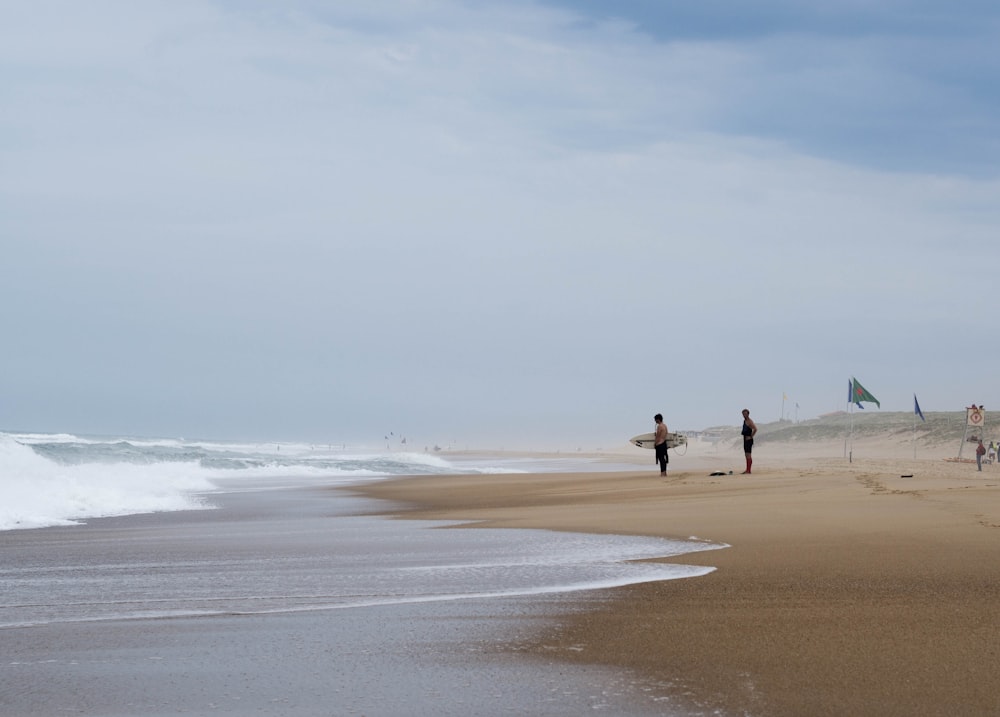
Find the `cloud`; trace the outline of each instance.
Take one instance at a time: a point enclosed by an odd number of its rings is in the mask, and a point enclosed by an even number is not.
[[[960,89],[935,120],[916,111],[939,95],[944,80],[917,65],[900,67],[881,18],[868,35],[843,28],[820,38],[819,24],[773,5],[782,32],[710,32],[695,22],[677,38],[636,22],[589,20],[575,11],[537,4],[403,3],[360,7],[336,3],[249,4],[193,2],[173,4],[47,3],[18,8],[0,38],[11,99],[0,147],[0,225],[6,260],[0,272],[0,303],[15,341],[0,361],[7,401],[0,423],[16,428],[352,440],[385,433],[388,416],[419,441],[526,439],[543,432],[572,441],[639,432],[622,427],[661,410],[679,427],[709,426],[786,391],[813,414],[838,407],[844,378],[854,373],[907,399],[916,389],[930,410],[956,392],[966,402],[981,379],[954,376],[938,397],[913,382],[939,375],[961,355],[939,337],[977,333],[969,295],[979,267],[996,264],[997,182],[985,155],[973,162],[963,147],[904,161],[907,137],[965,122],[986,127],[995,116],[976,88]],[[923,24],[904,41],[929,47]],[[988,370],[978,355],[964,365],[973,373]]]
[[[777,1],[738,5],[726,2],[668,3],[638,1],[614,4],[552,0],[546,4],[560,6],[591,27],[613,27],[657,44],[663,51],[647,57],[658,71],[669,65],[655,60],[682,54],[705,57],[705,63],[686,72],[680,86],[697,88],[712,103],[693,103],[694,119],[702,129],[778,140],[803,153],[887,170],[958,173],[994,178],[999,152],[995,119],[1000,105],[989,81],[1000,69],[1000,61],[993,49],[1000,24],[1000,9],[978,0],[955,3],[902,1],[889,3],[850,2],[833,4]],[[677,90],[677,78],[664,73],[662,86],[668,92]]]

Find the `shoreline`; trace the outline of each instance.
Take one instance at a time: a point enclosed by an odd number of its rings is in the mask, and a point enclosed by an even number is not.
[[[947,712],[987,714],[1000,712],[1000,674],[994,667],[1000,648],[1000,627],[994,613],[1000,597],[1000,569],[995,560],[1000,532],[1000,466],[971,467],[935,459],[808,459],[792,457],[759,460],[754,476],[709,476],[703,460],[675,461],[665,481],[650,468],[635,471],[409,477],[351,487],[346,490],[395,503],[386,513],[408,517],[470,521],[474,525],[701,539],[731,545],[726,549],[665,558],[670,562],[716,566],[707,576],[634,585],[609,591],[609,599],[571,611],[528,643],[527,650],[548,660],[623,668],[661,684],[671,697],[684,697],[703,709],[727,715],[935,715]]]
[[[102,717],[113,715],[280,715],[287,717],[337,715],[457,717],[526,714],[572,717],[598,710],[641,717],[664,714],[662,702],[655,702],[615,668],[596,665],[567,670],[562,663],[525,660],[517,645],[567,607],[558,592],[504,591],[504,568],[531,551],[561,551],[551,535],[523,536],[520,544],[483,532],[476,541],[452,531],[380,518],[381,505],[313,485],[217,494],[218,510],[174,511],[92,519],[81,525],[9,532],[3,541],[5,597],[0,613],[5,659],[0,666],[0,688],[5,716],[44,717],[65,713]],[[467,556],[481,556],[498,547],[512,558],[493,551],[494,575]],[[491,584],[502,598],[479,596]]]

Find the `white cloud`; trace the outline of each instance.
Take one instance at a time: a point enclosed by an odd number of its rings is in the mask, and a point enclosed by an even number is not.
[[[996,264],[997,181],[939,173],[878,170],[854,159],[864,142],[839,157],[803,150],[800,135],[738,129],[727,113],[755,114],[793,88],[788,123],[809,123],[842,101],[821,86],[849,48],[830,38],[813,49],[800,42],[656,41],[618,23],[582,26],[568,13],[526,6],[407,3],[363,7],[315,2],[280,11],[270,5],[168,4],[40,5],[5,24],[0,45],[13,100],[0,147],[0,226],[6,256],[0,294],[18,342],[0,361],[3,375],[19,377],[0,424],[18,428],[228,435],[356,435],[381,428],[387,412],[426,430],[519,438],[537,422],[557,423],[573,439],[635,433],[621,425],[661,410],[684,428],[738,420],[738,409],[789,391],[808,414],[833,409],[851,372],[903,397],[918,389],[931,411],[983,384],[977,358],[961,377],[944,335],[976,331],[967,291],[979,268]],[[868,58],[847,66],[837,82],[854,83],[876,64],[867,99],[889,90],[892,73]],[[912,383],[951,374],[938,397]],[[73,405],[111,405],[89,414],[67,405],[70,386]],[[39,43],[15,41],[48,26]]]

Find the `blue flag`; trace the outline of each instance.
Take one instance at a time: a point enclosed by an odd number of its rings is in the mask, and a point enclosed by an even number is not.
[[[925,418],[921,410],[915,394],[914,395],[914,410],[916,415],[919,415],[922,421],[925,421]]]

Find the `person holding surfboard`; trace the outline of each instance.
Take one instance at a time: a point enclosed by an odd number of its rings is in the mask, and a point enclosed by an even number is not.
[[[663,421],[662,415],[658,413],[653,417],[656,425],[654,442],[655,452],[655,458],[661,469],[661,475],[666,475],[668,459],[667,447],[668,431],[666,424]]]
[[[743,473],[744,475],[751,474],[752,458],[752,449],[754,441],[754,436],[757,431],[757,427],[753,420],[749,418],[750,413],[748,409],[743,409],[742,414],[744,420],[742,430],[745,457],[746,461],[746,469]]]

